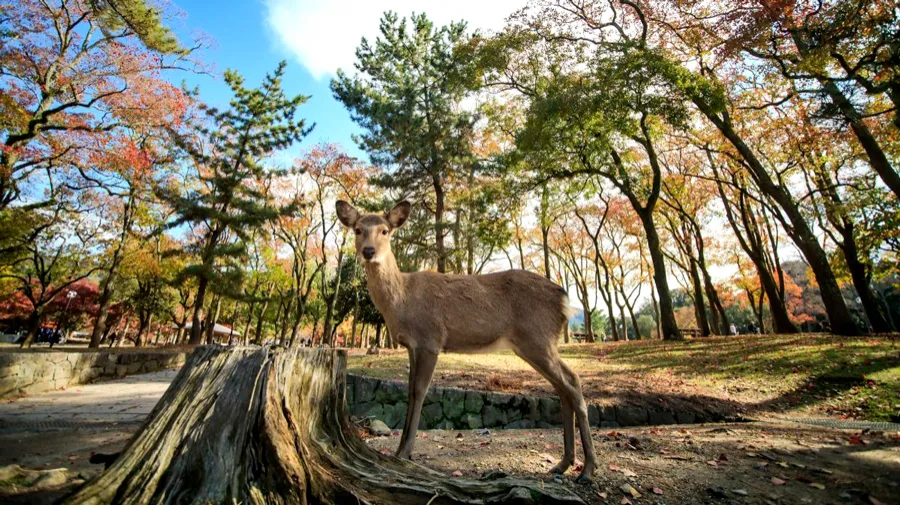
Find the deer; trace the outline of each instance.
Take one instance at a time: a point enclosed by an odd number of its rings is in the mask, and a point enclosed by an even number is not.
[[[568,321],[569,306],[567,292],[551,280],[532,272],[517,270],[475,275],[455,275],[424,271],[408,273],[401,272],[391,248],[391,238],[410,216],[411,204],[405,199],[383,214],[362,214],[348,202],[340,200],[336,202],[336,213],[340,223],[355,233],[355,249],[365,268],[367,288],[372,301],[383,317],[393,338],[409,352],[408,410],[396,456],[405,459],[411,458],[423,404],[440,352],[476,353],[509,348],[550,382],[560,398],[564,443],[563,458],[550,471],[557,474],[565,473],[575,460],[574,428],[577,420],[584,456],[584,464],[577,482],[590,481],[597,464],[579,376],[562,360],[558,350],[559,337]]]

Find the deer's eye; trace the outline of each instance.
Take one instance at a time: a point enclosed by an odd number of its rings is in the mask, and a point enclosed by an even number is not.
[[[388,230],[384,229],[383,231],[382,229],[382,235],[388,235]]]
[[[362,232],[362,230],[358,228],[355,229],[355,234],[358,235],[360,235]]]

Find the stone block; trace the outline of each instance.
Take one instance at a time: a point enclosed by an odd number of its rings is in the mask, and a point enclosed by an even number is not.
[[[72,364],[69,362],[64,360],[56,365],[54,370],[53,379],[58,382],[68,382],[68,380],[72,375]]]
[[[466,413],[460,421],[461,427],[472,429],[479,429],[484,426],[481,415],[473,413]]]
[[[617,421],[615,406],[611,405],[605,405],[603,406],[599,406],[600,420],[601,422],[606,421]]]
[[[15,394],[17,390],[17,377],[13,376],[9,376],[0,378],[0,398],[10,395]]]
[[[355,404],[354,397],[354,382],[352,376],[348,375],[346,380],[345,391],[345,399],[347,406]]]
[[[534,422],[541,420],[540,403],[539,399],[533,398],[527,398],[525,401],[525,418]]]
[[[451,421],[446,419],[442,421],[436,426],[436,429],[448,431],[457,429],[456,428],[455,424]]]
[[[430,387],[427,392],[424,403],[426,405],[435,403],[439,403],[443,400],[444,388]]]
[[[540,399],[541,420],[554,425],[558,425],[562,424],[561,407],[559,399],[545,398]]]
[[[691,412],[677,412],[675,416],[677,423],[682,424],[692,424],[696,422],[696,415]]]
[[[381,418],[384,412],[382,404],[372,401],[353,405],[350,409],[351,415],[361,418],[372,417]]]
[[[599,406],[595,405],[588,405],[588,417],[589,425],[593,427],[599,426],[601,418]]]
[[[116,365],[115,368],[115,373],[116,377],[124,377],[127,375],[128,367],[127,365]]]
[[[375,393],[377,389],[379,380],[366,377],[358,377],[355,384],[354,399],[356,403],[364,403],[373,401],[375,398]]]
[[[400,402],[395,404],[383,404],[383,414],[381,418],[386,425],[392,428],[402,428],[405,422],[407,413],[407,402]]]
[[[484,427],[493,427],[506,425],[508,421],[505,410],[500,407],[493,405],[486,405],[482,412],[482,419]]]
[[[520,407],[512,407],[507,411],[507,422],[513,422],[522,419],[524,414]]]
[[[156,371],[160,369],[160,365],[158,360],[150,360],[146,362],[145,362],[143,366],[143,369],[148,372],[151,372]]]
[[[441,403],[443,411],[444,418],[455,420],[459,419],[465,411],[465,402],[466,392],[463,390],[453,388],[449,388],[444,390],[443,398]]]
[[[600,424],[601,429],[602,428],[618,428],[621,426],[615,421],[610,421],[602,420]]]
[[[617,422],[622,426],[640,426],[647,425],[648,421],[648,411],[642,408],[630,406],[616,406]]]
[[[465,397],[465,411],[469,413],[480,413],[484,405],[485,401],[483,393],[475,391],[467,391]]]
[[[422,408],[419,423],[419,429],[431,429],[437,426],[443,418],[442,405],[439,403],[431,403],[433,404],[426,405]]]
[[[143,365],[143,363],[139,361],[133,361],[127,365],[127,373],[130,375],[136,374],[140,372]]]
[[[491,392],[486,394],[486,402],[492,405],[503,406],[508,406],[512,404],[517,399],[517,395],[502,393]]]
[[[529,419],[519,419],[521,420],[514,421],[504,426],[504,429],[534,429],[536,425],[535,426],[535,422]]]
[[[375,393],[375,400],[381,403],[395,403],[408,400],[408,393],[406,385],[392,381],[382,381]]]
[[[674,415],[670,412],[666,411],[655,411],[651,410],[649,413],[649,421],[650,425],[665,425],[676,424],[676,420]]]
[[[536,427],[539,429],[552,429],[557,428],[561,425],[549,423],[545,421],[540,421],[536,423]]]

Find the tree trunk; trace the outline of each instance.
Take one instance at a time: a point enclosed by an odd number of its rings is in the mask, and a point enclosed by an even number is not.
[[[220,315],[221,305],[221,297],[217,296],[215,299],[215,309],[207,317],[206,334],[206,344],[213,344],[215,340],[215,325],[216,325]]]
[[[698,107],[736,149],[753,175],[758,188],[778,204],[792,229],[788,229],[788,234],[801,252],[812,270],[819,287],[821,297],[834,334],[847,336],[857,336],[862,333],[853,320],[844,300],[826,253],[787,188],[773,180],[768,172],[752,150],[734,129],[728,115],[718,116],[698,97],[693,100]]]
[[[250,328],[252,321],[253,314],[255,309],[255,302],[249,302],[247,310],[247,317],[245,322],[244,329],[242,335],[242,340],[249,343]]]
[[[438,175],[433,175],[433,188],[435,192],[436,203],[435,204],[435,219],[434,223],[436,246],[436,265],[438,273],[444,273],[446,270],[446,252],[444,240],[444,229],[443,216],[445,208],[445,197],[441,179]]]
[[[206,278],[201,276],[198,280],[198,289],[195,301],[192,319],[192,327],[190,333],[189,345],[199,345],[202,341],[201,325],[203,305],[205,300],[205,296],[208,283]]]
[[[696,263],[693,258],[688,258],[689,266],[689,272],[693,290],[695,315],[701,336],[706,337],[710,335],[710,328],[706,313],[702,282],[700,276]]]
[[[106,331],[106,325],[112,293],[111,284],[115,274],[115,270],[110,270],[104,281],[103,287],[98,304],[98,315],[92,330],[89,346],[91,348],[99,348],[102,337]]]
[[[196,349],[155,408],[150,418],[106,471],[65,500],[63,504],[148,504],[153,503],[216,504],[277,504],[358,503],[381,504],[584,503],[565,487],[551,483],[511,478],[472,480],[452,478],[408,461],[377,453],[358,437],[356,427],[350,424],[345,412],[345,351],[271,348],[226,348],[206,346]]]
[[[30,348],[37,336],[40,326],[40,313],[37,311],[32,311],[28,319],[28,332],[20,347],[23,348]]]
[[[647,238],[647,244],[653,267],[653,275],[659,299],[660,326],[663,340],[682,340],[683,337],[677,325],[666,273],[664,256],[662,251],[658,233],[654,224],[651,212],[638,212]]]
[[[654,321],[657,332],[657,338],[661,338],[662,332],[660,323],[659,310],[658,300],[656,295],[655,284],[652,279],[649,283],[651,290],[651,297],[652,305],[654,313],[655,321]]]
[[[589,310],[585,304],[584,315],[584,328],[586,337],[586,341],[590,342],[594,342],[593,334],[593,330],[592,323],[593,310]]]
[[[862,305],[873,331],[879,333],[891,332],[893,329],[881,313],[879,309],[879,305],[871,288],[869,276],[867,275],[865,265],[860,261],[855,241],[849,241],[845,240],[841,247],[849,273],[850,272],[853,284],[859,296],[861,305]]]

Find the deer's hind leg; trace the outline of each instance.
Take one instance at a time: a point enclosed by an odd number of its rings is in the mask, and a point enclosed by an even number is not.
[[[574,462],[575,458],[574,435],[574,411],[569,384],[561,367],[555,349],[525,348],[524,345],[522,349],[515,347],[516,354],[528,363],[554,387],[560,399],[563,430],[564,449],[563,456],[557,465],[550,470],[551,473],[564,474]]]
[[[554,386],[560,397],[563,415],[564,441],[564,457],[552,471],[562,473],[574,462],[574,423],[577,419],[584,453],[584,467],[577,481],[583,482],[590,479],[596,467],[596,456],[594,452],[586,404],[583,397],[579,377],[565,363],[559,355],[555,346],[539,347],[528,347],[516,348],[516,353],[532,366]]]
[[[584,455],[584,467],[578,479],[580,481],[585,481],[590,479],[596,467],[596,454],[594,450],[586,402],[584,401],[580,378],[557,354],[557,358],[570,387],[573,400],[573,406],[579,429]]]

